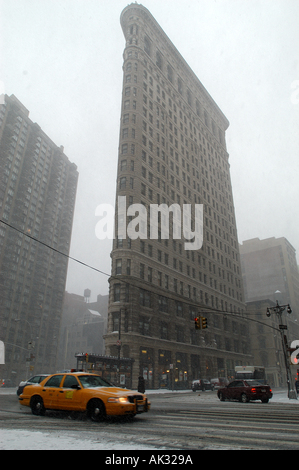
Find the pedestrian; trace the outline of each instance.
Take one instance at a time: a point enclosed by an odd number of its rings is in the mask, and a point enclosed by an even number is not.
[[[143,393],[145,393],[145,381],[143,377],[141,376],[139,376],[138,379],[138,392]]]

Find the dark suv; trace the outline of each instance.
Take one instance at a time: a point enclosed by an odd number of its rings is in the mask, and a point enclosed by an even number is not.
[[[194,392],[198,390],[204,391],[207,390],[214,390],[214,386],[209,380],[205,379],[201,379],[197,380],[194,380],[192,383],[192,391]]]

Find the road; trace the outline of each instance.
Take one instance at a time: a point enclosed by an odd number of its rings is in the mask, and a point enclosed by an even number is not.
[[[58,433],[64,436],[71,436],[81,442],[85,440],[88,449],[88,443],[97,440],[97,442],[118,443],[120,449],[126,449],[126,445],[133,444],[141,448],[177,450],[222,449],[263,449],[274,450],[299,449],[298,437],[299,433],[299,405],[298,401],[282,402],[278,401],[267,404],[258,403],[220,402],[215,392],[155,393],[151,392],[148,396],[152,404],[150,413],[139,415],[132,421],[126,421],[119,419],[107,420],[101,423],[93,423],[83,415],[73,419],[62,413],[47,412],[45,417],[33,416],[29,408],[21,407],[18,402],[15,393],[7,394],[1,389],[0,400],[0,419],[2,431],[18,430],[19,437],[26,431],[47,433],[48,437]]]

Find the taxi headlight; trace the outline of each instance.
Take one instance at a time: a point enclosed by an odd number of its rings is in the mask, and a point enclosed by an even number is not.
[[[113,397],[109,398],[108,399],[108,403],[129,403],[129,401],[127,397],[111,398]]]

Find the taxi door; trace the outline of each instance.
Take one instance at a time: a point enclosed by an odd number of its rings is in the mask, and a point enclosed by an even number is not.
[[[64,410],[81,410],[82,396],[82,392],[81,388],[82,388],[77,379],[76,376],[70,375],[66,375],[64,380],[61,385],[59,393],[59,409]],[[78,389],[75,387],[81,387]]]
[[[60,385],[64,376],[65,375],[54,375],[49,378],[49,379],[44,385],[42,388],[41,396],[42,396],[45,408],[48,409],[59,409],[58,404],[58,398],[60,390]]]

